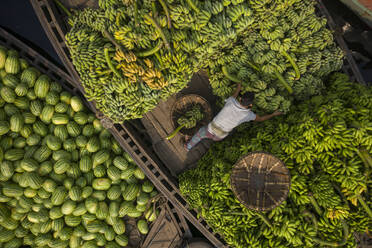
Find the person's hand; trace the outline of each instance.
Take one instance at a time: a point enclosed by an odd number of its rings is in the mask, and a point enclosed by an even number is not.
[[[283,114],[284,113],[278,110],[277,110],[271,115],[276,116],[278,116]]]

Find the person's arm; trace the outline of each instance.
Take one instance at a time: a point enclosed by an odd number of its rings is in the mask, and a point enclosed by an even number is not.
[[[238,96],[240,92],[241,88],[241,83],[238,83],[237,87],[235,91],[232,96],[233,97],[236,99]]]
[[[254,121],[259,122],[260,122],[271,119],[273,117],[283,114],[283,113],[277,110],[274,113],[267,115],[262,116],[256,115],[256,117]]]

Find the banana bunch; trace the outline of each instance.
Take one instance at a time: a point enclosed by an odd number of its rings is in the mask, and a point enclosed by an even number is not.
[[[191,207],[197,209],[199,213],[212,228],[222,236],[229,245],[236,247],[327,247],[331,246],[356,247],[356,241],[352,234],[354,232],[366,232],[372,224],[372,203],[369,195],[372,185],[368,177],[371,167],[372,141],[372,89],[350,82],[345,74],[335,73],[330,78],[322,95],[313,97],[300,104],[291,107],[291,114],[283,116],[278,125],[278,120],[268,121],[259,126],[247,124],[241,128],[229,139],[215,144],[209,152],[202,157],[197,167],[180,175],[179,182],[181,192],[188,200]],[[243,154],[258,150],[270,152],[283,161],[287,166],[291,175],[291,186],[288,199],[275,209],[264,213],[259,213],[246,209],[233,194],[229,180],[232,167]],[[269,86],[258,93],[259,98],[276,96],[276,89]],[[216,87],[222,87],[223,84],[214,83]]]
[[[181,126],[183,126],[188,129],[195,127],[198,121],[200,121],[204,118],[204,114],[203,114],[199,105],[194,105],[191,110],[188,111],[176,121]]]
[[[91,9],[87,8],[80,11],[76,11],[69,21],[72,27],[66,36],[67,45],[69,49],[73,63],[79,73],[88,99],[95,101],[98,109],[115,122],[121,122],[125,120],[139,118],[156,106],[161,99],[165,99],[184,88],[191,78],[193,72],[197,71],[193,66],[196,62],[187,54],[194,50],[196,46],[181,29],[177,28],[173,40],[173,32],[170,32],[171,24],[169,5],[163,1],[144,1],[140,2],[128,0],[124,1],[114,0],[105,1],[100,0],[98,9]]]
[[[184,88],[191,78],[192,74],[202,69],[208,70],[214,94],[222,98],[229,96],[236,85],[223,76],[222,67],[228,67],[230,73],[243,83],[243,92],[257,92],[256,110],[260,113],[268,112],[279,108],[283,111],[287,112],[293,99],[304,100],[319,93],[323,88],[322,80],[331,72],[340,69],[344,55],[340,49],[334,45],[332,32],[326,28],[326,19],[315,16],[315,8],[312,0],[177,0],[145,0],[141,1],[125,0],[100,0],[98,9],[87,9],[76,11],[69,21],[72,27],[66,38],[73,62],[81,77],[89,99],[96,101],[102,112],[115,121],[121,121],[142,116],[145,112],[154,108],[160,99],[165,99]],[[264,92],[268,88],[275,90],[274,96]],[[126,55],[135,56],[135,60],[126,61]],[[103,49],[107,43],[111,43],[105,54]],[[107,106],[113,100],[115,104]]]

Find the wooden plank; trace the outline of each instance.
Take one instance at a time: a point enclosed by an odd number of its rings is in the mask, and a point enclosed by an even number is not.
[[[187,94],[198,94],[208,100],[212,106],[214,106],[215,98],[212,93],[207,77],[203,74],[194,74],[191,82],[188,87],[175,96],[173,96],[165,101],[161,101],[155,109],[145,114],[141,121],[143,124],[152,140],[153,149],[157,154],[158,156],[168,168],[173,175],[177,175],[187,169],[187,168],[195,166],[197,162],[208,150],[212,141],[204,140],[188,153],[184,147],[184,135],[178,134],[172,139],[168,141],[166,138],[174,129],[171,118],[171,110],[177,98]]]

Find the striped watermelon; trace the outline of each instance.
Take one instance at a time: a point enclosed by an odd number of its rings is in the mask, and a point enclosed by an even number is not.
[[[11,88],[5,86],[0,89],[0,95],[3,100],[8,103],[12,103],[14,102],[16,98],[16,94],[15,93]]]
[[[15,114],[10,117],[10,130],[14,132],[21,132],[19,131],[23,128],[24,122],[24,117],[20,114]]]
[[[3,83],[4,85],[9,87],[10,88],[15,89],[19,83],[19,80],[17,76],[11,74],[7,74],[3,79]],[[27,94],[27,91],[26,92]]]
[[[81,222],[81,218],[77,216],[69,215],[68,215],[64,217],[66,225],[71,227],[75,227],[78,226]]]
[[[79,167],[82,172],[87,172],[92,169],[93,165],[92,161],[90,157],[91,156],[85,155],[83,156],[82,156],[79,163]]]
[[[73,186],[69,191],[69,196],[71,200],[76,201],[80,201],[82,198],[82,191],[80,187],[78,186]]]
[[[49,90],[50,85],[50,81],[49,77],[45,75],[41,75],[37,80],[35,83],[34,87],[35,95],[39,98],[45,98]]]
[[[21,77],[21,82],[27,84],[29,88],[30,87],[33,87],[36,81],[39,74],[39,73],[35,68],[31,67],[28,68],[22,72]]]
[[[21,67],[20,62],[18,56],[13,55],[9,55],[6,60],[5,62],[5,66],[4,67],[6,72],[12,74],[16,74],[20,71]]]
[[[57,206],[62,204],[64,202],[65,198],[67,195],[67,191],[63,186],[59,186],[52,194],[51,200],[53,204],[53,205]]]
[[[48,124],[51,123],[54,112],[54,106],[52,105],[45,105],[43,109],[42,110],[40,117],[40,118],[43,122]]]
[[[128,185],[123,193],[122,192],[124,200],[129,201],[134,200],[137,196],[140,191],[140,186],[137,184],[132,184]]]

